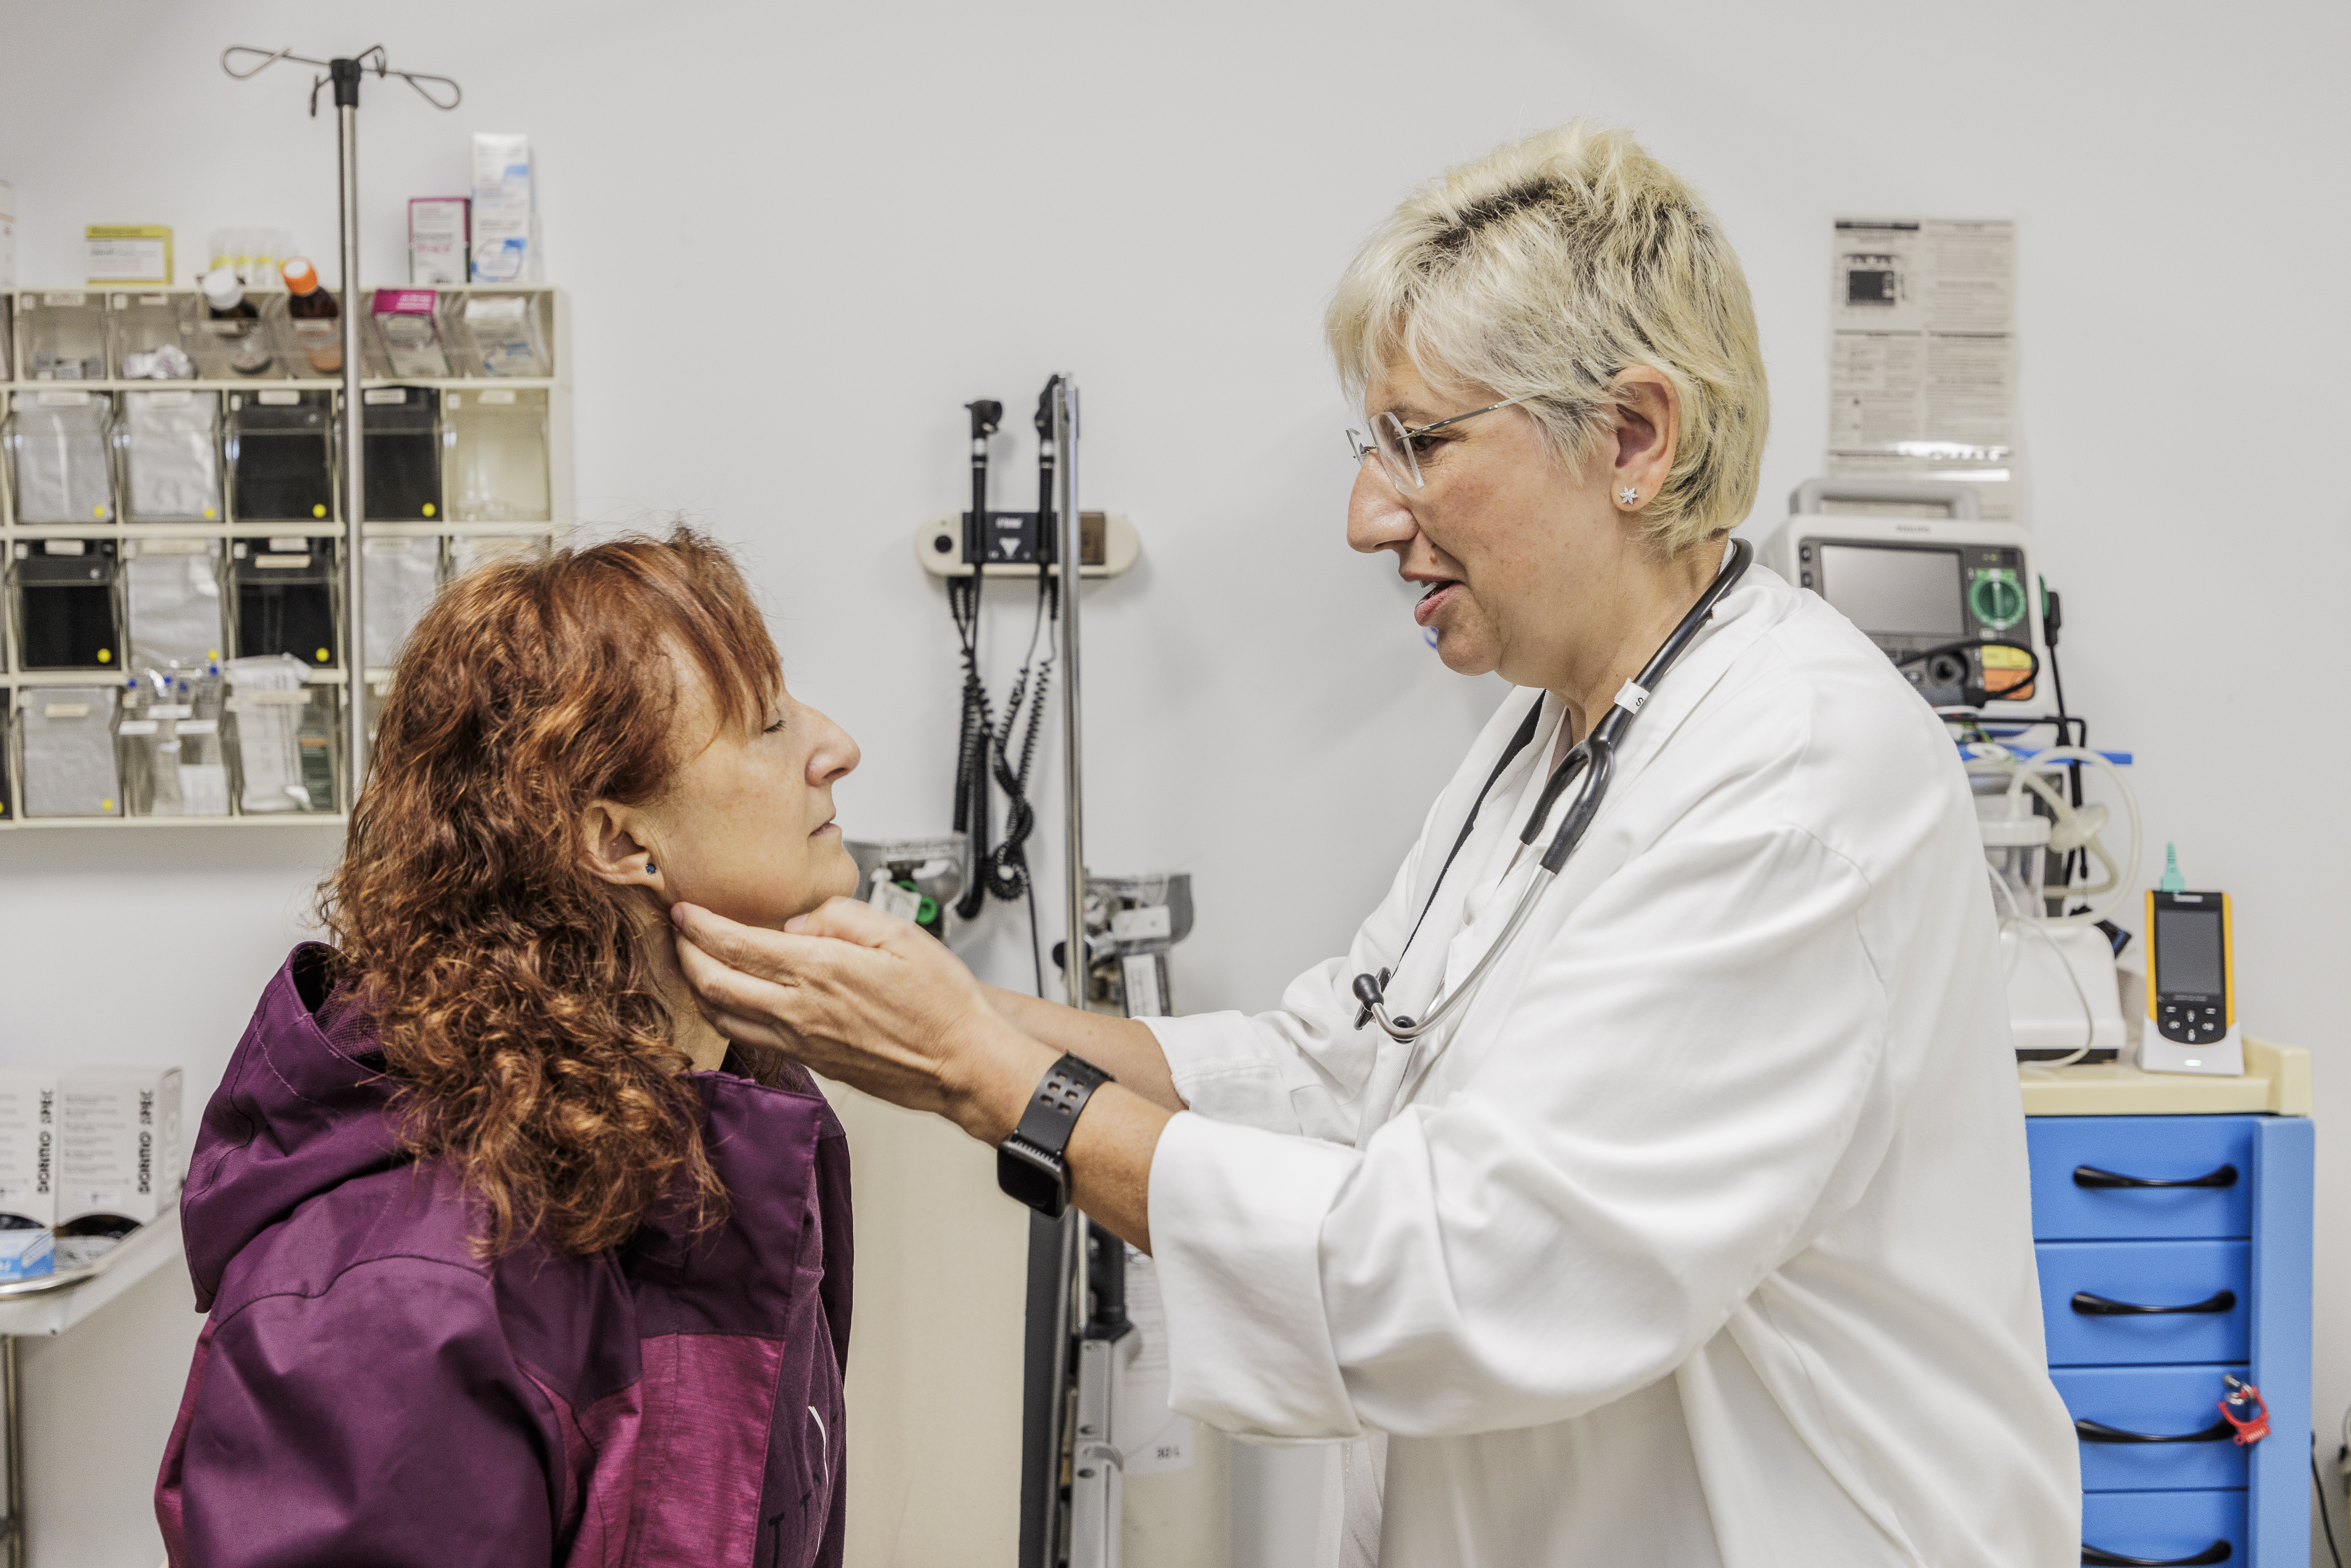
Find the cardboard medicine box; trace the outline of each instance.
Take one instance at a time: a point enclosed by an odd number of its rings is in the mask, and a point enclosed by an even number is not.
[[[56,1218],[56,1072],[46,1068],[0,1068],[0,1215],[46,1228],[54,1225]],[[0,1267],[0,1278],[5,1278],[5,1267]]]
[[[81,1218],[102,1216],[143,1225],[159,1217],[174,1199],[180,1177],[183,1074],[177,1067],[72,1067],[57,1071],[57,1225],[61,1227]]]

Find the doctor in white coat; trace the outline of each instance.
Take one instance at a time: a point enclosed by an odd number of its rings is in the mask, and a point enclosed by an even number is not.
[[[1385,970],[1388,1007],[1413,1015],[1461,986],[1537,873],[1520,832],[1554,764],[1597,723],[1715,578],[1754,495],[1768,412],[1745,279],[1716,221],[1687,186],[1623,134],[1574,125],[1512,144],[1415,193],[1364,248],[1335,294],[1327,335],[1371,425],[1348,515],[1352,546],[1393,552],[1450,668],[1502,674],[1513,685],[1346,952],[1301,975],[1272,1010],[1130,1022],[981,987],[940,943],[864,905],[838,901],[782,932],[751,931],[685,905],[675,912],[687,973],[721,1029],[1002,1144],[1066,1051],[1113,1074],[1081,1106],[1063,1155],[1075,1204],[1158,1260],[1177,1409],[1243,1437],[1339,1442],[1326,1561],[1347,1564],[2055,1568],[2079,1557],[2076,1441],[2046,1373],[2030,1230],[2023,1130],[1990,899],[1968,789],[1944,729],[1867,640],[1818,599],[1751,568],[1629,723],[1611,788],[1583,841],[1467,1005],[1416,1046],[1365,1020],[1352,982]]]

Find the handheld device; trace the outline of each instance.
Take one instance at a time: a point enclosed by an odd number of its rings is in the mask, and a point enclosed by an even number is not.
[[[2243,1073],[2242,1044],[2235,1013],[2231,904],[2223,892],[2150,891],[2147,895],[2147,1016],[2140,1044],[2139,1065],[2146,1071],[2236,1076]]]
[[[2017,526],[1980,520],[1975,497],[1962,485],[1814,479],[1792,495],[1789,521],[1765,543],[1762,559],[1795,586],[1814,591],[1869,636],[1931,706],[1976,708],[1990,718],[2043,718],[2056,711],[2046,675],[2051,663],[2030,536]],[[1830,503],[1869,509],[1823,513]],[[1948,517],[1924,515],[1934,507],[1948,510]]]

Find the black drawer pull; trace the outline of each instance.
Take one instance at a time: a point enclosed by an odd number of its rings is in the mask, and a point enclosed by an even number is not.
[[[2206,1428],[2193,1433],[2156,1435],[2129,1431],[2081,1417],[2074,1424],[2082,1441],[2115,1444],[2159,1444],[2207,1442],[2227,1440],[2234,1435],[2235,1429],[2226,1418],[2219,1419]]]
[[[2216,1540],[2210,1546],[2192,1556],[2169,1559],[2147,1559],[2110,1552],[2084,1542],[2081,1551],[2081,1563],[2105,1568],[2199,1568],[2229,1561],[2233,1551],[2226,1540]]]
[[[2233,1291],[2223,1289],[2203,1301],[2177,1306],[2158,1306],[2119,1301],[2089,1292],[2076,1292],[2072,1299],[2072,1310],[2078,1314],[2095,1315],[2216,1314],[2231,1312],[2238,1301]]]
[[[2085,1165],[2075,1167],[2072,1176],[2075,1186],[2087,1188],[2222,1188],[2235,1186],[2240,1173],[2233,1165],[2225,1165],[2202,1176],[2179,1179],[2163,1179],[2129,1176]]]

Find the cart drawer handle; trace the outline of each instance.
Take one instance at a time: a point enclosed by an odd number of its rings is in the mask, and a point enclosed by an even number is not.
[[[2239,1172],[2233,1165],[2225,1165],[2202,1176],[2179,1179],[2163,1179],[2129,1176],[2085,1165],[2074,1167],[2072,1179],[2076,1186],[2087,1188],[2215,1188],[2233,1186],[2239,1179]]]
[[[2229,1312],[2236,1305],[2237,1298],[2233,1291],[2223,1289],[2203,1301],[2177,1306],[2158,1306],[2118,1301],[2090,1292],[2076,1292],[2071,1300],[2074,1312],[2088,1315],[2214,1314]]]
[[[2094,1420],[2080,1417],[2075,1423],[2077,1432],[2083,1441],[2113,1444],[2158,1444],[2223,1441],[2233,1436],[2234,1428],[2227,1419],[2218,1419],[2210,1427],[2192,1433],[2158,1435],[2136,1432],[2112,1427]]]
[[[2084,1542],[2081,1551],[2081,1563],[2105,1568],[2199,1568],[2229,1561],[2233,1551],[2226,1540],[2216,1540],[2211,1545],[2195,1555],[2171,1559],[2151,1559],[2128,1556],[2107,1552]]]

